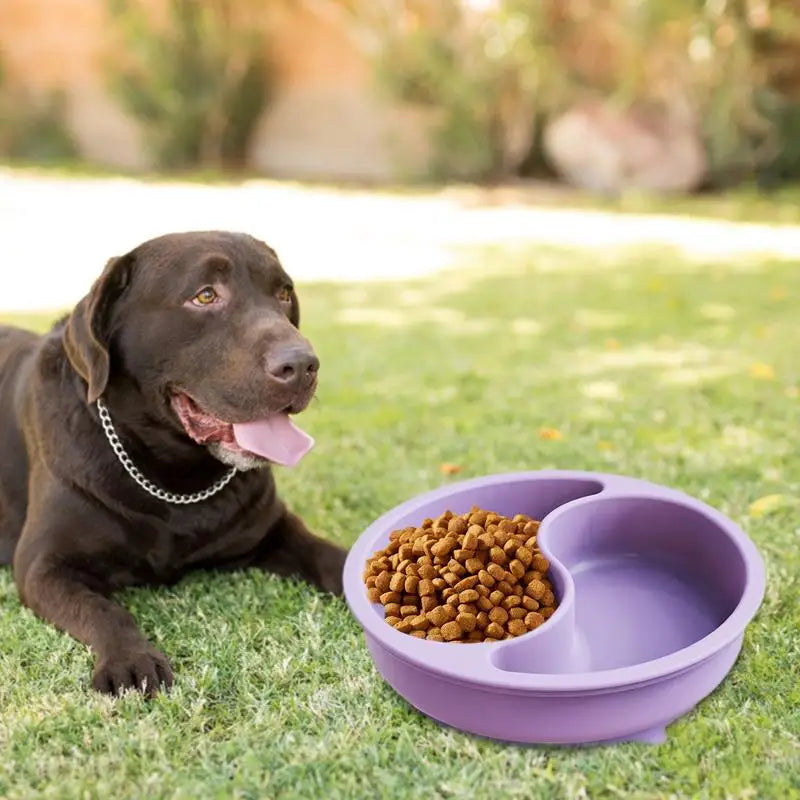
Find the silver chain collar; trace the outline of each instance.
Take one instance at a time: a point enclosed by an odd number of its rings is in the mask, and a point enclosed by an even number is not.
[[[180,505],[197,503],[205,500],[217,494],[228,484],[237,472],[236,467],[232,468],[224,475],[208,488],[191,494],[178,494],[164,490],[145,477],[137,468],[125,450],[114,427],[108,410],[102,399],[98,397],[96,404],[102,426],[109,443],[122,466],[134,481],[150,495],[168,503]]]

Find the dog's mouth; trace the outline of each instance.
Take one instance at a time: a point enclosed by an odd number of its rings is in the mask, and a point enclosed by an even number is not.
[[[227,422],[204,410],[187,394],[177,391],[170,394],[170,402],[188,436],[199,444],[212,445],[230,455],[234,461],[239,457],[249,460],[256,458],[264,461],[286,466],[295,466],[314,445],[314,440],[293,423],[289,416],[290,407],[265,418],[239,423]]]

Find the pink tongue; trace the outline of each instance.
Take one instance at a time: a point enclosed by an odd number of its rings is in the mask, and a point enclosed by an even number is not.
[[[234,436],[238,445],[248,451],[263,457],[274,463],[286,466],[294,466],[314,446],[314,440],[294,424],[287,414],[283,413],[257,421],[233,425]]]

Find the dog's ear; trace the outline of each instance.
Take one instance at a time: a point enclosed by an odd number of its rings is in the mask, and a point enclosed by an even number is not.
[[[300,315],[299,301],[297,297],[296,290],[292,288],[291,297],[291,304],[289,318],[294,326],[299,329]]]
[[[77,305],[68,318],[63,337],[64,348],[71,365],[87,384],[87,399],[89,403],[95,402],[105,389],[108,382],[110,371],[109,347],[112,309],[129,283],[133,258],[129,255],[110,259],[89,292]]]

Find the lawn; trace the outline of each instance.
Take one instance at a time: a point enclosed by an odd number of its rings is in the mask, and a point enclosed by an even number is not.
[[[796,265],[752,260],[713,265],[685,261],[661,249],[610,257],[590,251],[473,251],[446,274],[412,283],[302,287],[304,330],[318,348],[322,363],[319,399],[301,419],[319,446],[298,468],[278,474],[284,494],[314,529],[347,545],[380,513],[418,492],[464,477],[515,469],[572,468],[626,473],[683,489],[708,501],[743,525],[759,547],[768,565],[767,598],[747,634],[741,657],[724,684],[692,713],[669,727],[667,744],[584,749],[528,748],[497,744],[443,728],[413,710],[379,679],[347,606],[302,586],[254,572],[230,575],[199,574],[171,589],[128,591],[122,598],[176,669],[176,687],[150,704],[130,695],[116,702],[89,691],[90,652],[20,607],[9,571],[0,569],[0,797],[173,798],[536,798],[800,798],[800,452],[799,271]],[[440,468],[445,463],[461,466],[460,475],[446,476]],[[24,323],[44,328],[46,317],[27,317]]]

